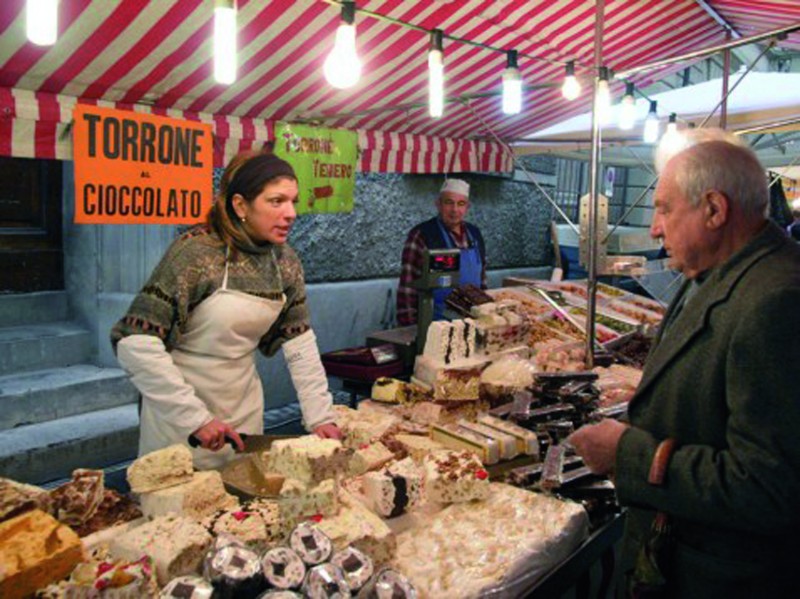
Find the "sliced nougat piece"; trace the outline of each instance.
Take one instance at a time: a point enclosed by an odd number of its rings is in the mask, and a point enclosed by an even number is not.
[[[333,479],[327,479],[315,486],[309,487],[295,479],[287,479],[284,483],[277,501],[280,508],[281,517],[290,527],[307,517],[319,515],[326,516],[332,516],[338,513],[339,507],[337,488]]]
[[[378,471],[366,473],[363,478],[363,491],[367,500],[366,504],[370,509],[382,517],[393,518],[420,504],[423,478],[423,474],[410,457],[400,461],[392,463]]]
[[[379,441],[371,444],[365,445],[354,451],[353,455],[350,461],[350,473],[356,476],[379,468],[394,458],[394,454],[382,443]]]
[[[159,584],[164,585],[177,576],[199,573],[203,558],[212,541],[212,537],[202,525],[186,517],[170,514],[166,516],[160,516],[149,522],[123,533],[112,540],[109,550],[112,557],[133,561],[139,559],[142,554],[149,555],[153,560]]]
[[[426,457],[423,464],[425,472],[425,490],[428,500],[443,503],[456,503],[486,499],[489,494],[489,482],[488,473],[474,453],[467,451],[450,451],[446,450],[433,453]]]
[[[443,445],[427,436],[404,434],[396,434],[394,439],[415,462],[421,462],[428,453],[439,450],[444,449]]]
[[[139,498],[143,514],[151,518],[172,513],[199,520],[219,510],[226,510],[235,508],[239,503],[235,496],[226,493],[221,474],[217,471],[203,471],[194,473],[189,482],[147,493],[142,493]]]
[[[394,534],[382,519],[365,507],[357,500],[350,498],[347,502],[347,506],[342,508],[337,516],[330,518],[322,518],[317,525],[332,541],[336,550],[341,550],[349,546],[353,546],[370,556],[376,564],[382,564],[388,562],[394,555],[396,547],[396,539]]]
[[[296,479],[307,485],[314,485],[324,480],[347,472],[350,456],[350,452],[344,449],[340,441],[333,439],[323,439],[313,435],[307,435],[296,438],[279,440],[273,442],[270,450],[267,467],[269,471],[283,475],[288,478]]]
[[[138,458],[127,468],[127,479],[132,491],[136,493],[142,493],[155,491],[191,481],[193,472],[193,464],[192,455],[188,447],[184,445],[177,444],[147,454]]]

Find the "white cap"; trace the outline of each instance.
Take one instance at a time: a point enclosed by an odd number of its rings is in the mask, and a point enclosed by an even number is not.
[[[800,210],[800,198],[799,198],[792,200],[791,206],[793,210]]]
[[[455,193],[469,198],[469,184],[463,180],[457,179],[446,179],[439,193],[450,192]]]

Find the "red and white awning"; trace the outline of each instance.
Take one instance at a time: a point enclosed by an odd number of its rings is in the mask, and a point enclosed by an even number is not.
[[[212,72],[213,1],[205,0],[60,0],[59,41],[52,47],[38,47],[25,40],[25,0],[4,0],[0,6],[0,155],[69,158],[68,125],[75,102],[97,103],[211,122],[218,140],[214,158],[221,165],[236,151],[269,141],[276,120],[298,120],[359,131],[361,171],[438,172],[445,170],[511,170],[511,161],[504,144],[495,141],[495,134],[505,141],[522,138],[590,107],[588,94],[572,103],[562,100],[558,86],[567,60],[577,60],[578,73],[590,74],[593,61],[596,12],[594,0],[472,0],[454,1],[358,0],[357,6],[375,14],[498,48],[517,50],[526,90],[523,113],[510,117],[502,113],[498,94],[505,58],[502,53],[445,39],[446,94],[449,99],[443,118],[431,119],[427,112],[427,34],[359,11],[356,16],[358,49],[364,66],[360,83],[350,90],[334,90],[324,79],[321,68],[339,22],[339,5],[320,0],[238,0],[238,78],[231,86],[216,84]],[[603,62],[617,71],[725,42],[725,31],[695,0],[606,0],[603,33]],[[744,36],[800,22],[800,3],[788,0],[707,0],[712,7]],[[685,65],[675,65],[633,76],[642,87]],[[792,33],[780,46],[800,48],[800,33]],[[619,95],[621,82],[611,87]]]

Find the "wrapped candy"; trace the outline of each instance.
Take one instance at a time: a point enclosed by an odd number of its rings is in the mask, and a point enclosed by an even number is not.
[[[327,560],[331,556],[333,548],[331,540],[326,535],[310,522],[304,522],[297,525],[290,535],[289,540],[290,547],[295,551],[306,564],[311,565],[315,565]]]
[[[264,553],[261,559],[262,568],[265,576],[270,585],[279,589],[288,589],[300,587],[306,574],[306,568],[303,561],[296,552],[289,548],[283,547],[276,547]]]
[[[374,567],[372,559],[354,547],[348,547],[335,553],[331,559],[331,563],[339,567],[343,573],[351,591],[355,592],[365,585],[374,573]]]

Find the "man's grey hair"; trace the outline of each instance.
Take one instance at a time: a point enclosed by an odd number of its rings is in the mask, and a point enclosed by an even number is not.
[[[688,130],[679,134],[683,137],[676,143],[674,139],[670,145],[662,144],[656,150],[656,168],[660,174],[672,159],[681,156],[682,167],[675,172],[675,183],[687,199],[696,206],[704,193],[710,190],[716,190],[722,193],[730,200],[737,203],[747,214],[767,216],[769,206],[769,195],[766,172],[756,155],[740,137],[718,128],[701,128]]]

